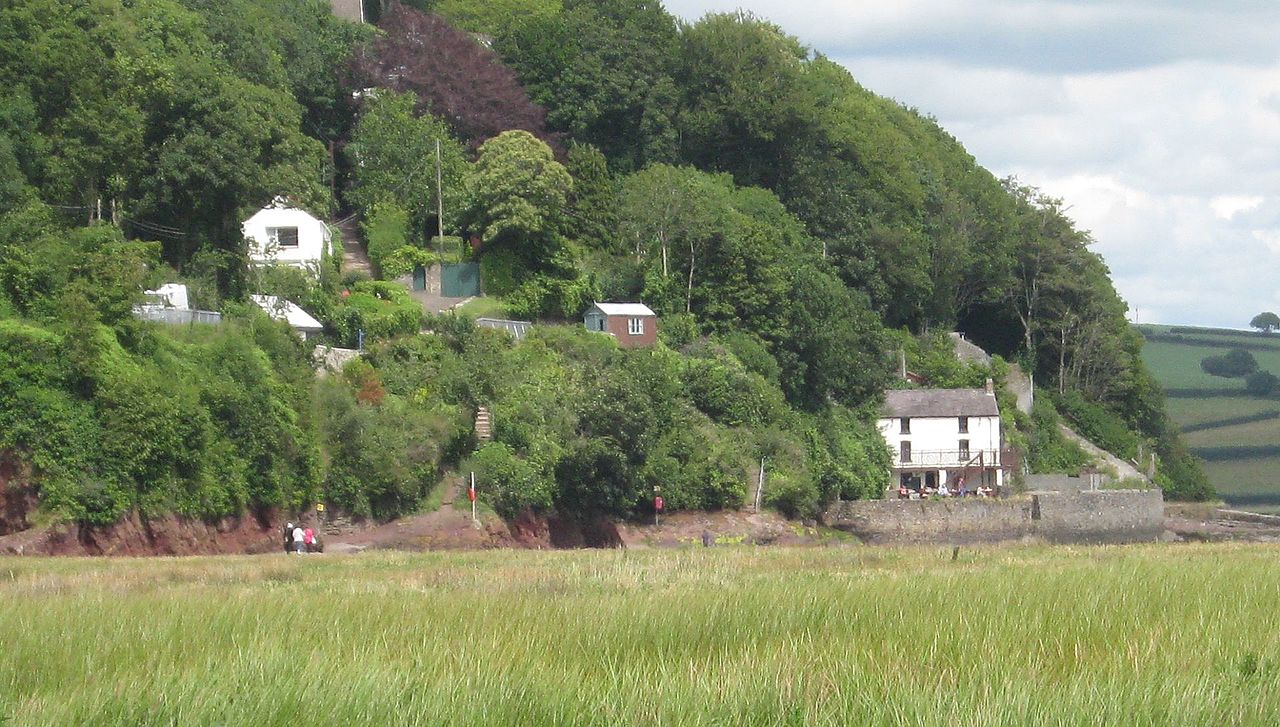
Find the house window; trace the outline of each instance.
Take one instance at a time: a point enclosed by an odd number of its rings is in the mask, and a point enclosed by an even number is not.
[[[266,230],[267,236],[270,242],[277,247],[282,248],[291,248],[298,247],[299,243],[299,235],[297,227],[268,227]]]
[[[958,432],[963,434],[969,432],[969,418],[966,416],[960,416],[958,419]]]
[[[911,443],[903,441],[900,445],[900,461],[905,463],[911,461]]]
[[[967,461],[970,456],[970,440],[964,439],[959,441],[959,458],[963,461]]]
[[[628,331],[630,335],[642,335],[644,332],[644,322],[643,318],[630,318],[628,324]]]
[[[900,434],[911,434],[910,423],[910,419],[906,417],[902,417],[900,424]]]

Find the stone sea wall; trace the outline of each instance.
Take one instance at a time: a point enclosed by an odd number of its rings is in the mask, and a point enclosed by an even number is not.
[[[931,500],[838,501],[824,515],[823,520],[828,526],[850,532],[865,541],[875,543],[969,543],[1036,538],[1055,543],[1108,543],[1149,542],[1158,539],[1164,531],[1163,497],[1159,489],[1145,490],[1107,490],[1076,492],[1034,492],[1006,499],[950,498]]]

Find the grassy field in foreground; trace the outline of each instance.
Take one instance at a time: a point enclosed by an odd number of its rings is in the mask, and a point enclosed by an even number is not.
[[[130,560],[0,559],[0,725],[333,725],[416,724],[997,725],[1276,724],[1280,719],[1280,547],[1224,544],[1095,548],[1000,547],[964,549],[955,563],[948,548],[726,548],[654,551],[510,552]]]

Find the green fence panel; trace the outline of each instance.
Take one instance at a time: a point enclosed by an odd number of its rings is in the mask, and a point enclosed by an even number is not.
[[[480,278],[479,265],[475,263],[444,264],[442,272],[442,295],[445,297],[462,298],[480,295]]]

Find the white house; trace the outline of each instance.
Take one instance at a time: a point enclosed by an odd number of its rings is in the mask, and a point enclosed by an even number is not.
[[[276,296],[255,294],[250,296],[251,300],[268,314],[273,320],[281,320],[287,322],[303,339],[307,340],[323,331],[323,324],[316,319],[299,306],[287,300]]]
[[[979,487],[998,488],[1003,485],[1002,456],[1002,438],[998,406],[991,380],[985,389],[920,389],[887,391],[885,406],[877,426],[893,453],[894,486],[918,490],[927,487],[937,488],[944,483],[953,491],[963,484],[972,492]]]
[[[245,221],[242,226],[243,235],[249,242],[249,256],[252,262],[263,263],[272,262],[313,269],[319,265],[326,251],[331,251],[332,237],[328,225],[302,209],[292,206],[284,197],[276,197],[270,205],[264,208]]]
[[[584,324],[587,330],[612,335],[617,341],[621,348],[651,347],[657,343],[657,317],[654,311],[642,303],[594,303],[584,314]]]

